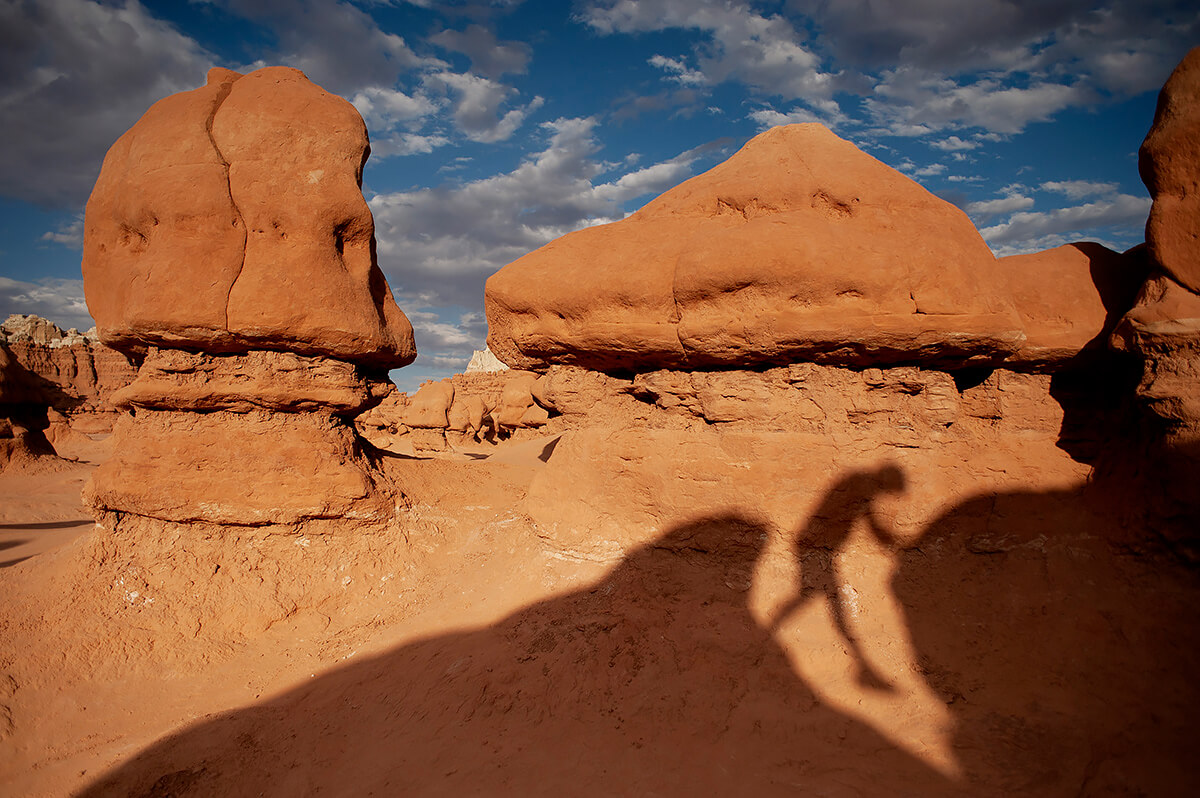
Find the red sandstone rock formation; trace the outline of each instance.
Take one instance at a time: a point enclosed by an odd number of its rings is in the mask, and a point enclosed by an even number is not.
[[[47,404],[67,416],[71,425],[85,432],[109,432],[115,419],[115,409],[110,400],[113,393],[133,381],[137,369],[125,355],[103,345],[93,331],[81,335],[76,329],[65,332],[52,323],[36,316],[14,314],[0,326],[0,338],[20,365],[47,383]]]
[[[814,361],[858,366],[901,361],[948,365],[1000,362],[1019,348],[1022,327],[998,278],[996,260],[964,213],[818,125],[791,125],[762,133],[726,162],[664,194],[625,220],[569,234],[503,268],[488,280],[486,294],[490,349],[512,367],[541,369],[552,363],[570,363],[596,369],[636,371],[665,367],[681,368]]]
[[[56,458],[56,453],[43,431],[47,425],[47,408],[51,401],[47,383],[23,367],[4,344],[0,344],[0,472],[12,466],[23,468]]]
[[[267,67],[245,76],[213,69],[206,86],[158,102],[110,151],[87,207],[83,269],[87,298],[102,339],[120,349],[145,353],[136,380],[113,395],[114,404],[133,411],[118,424],[114,457],[97,469],[86,497],[107,525],[131,515],[160,522],[235,525],[293,524],[309,519],[385,520],[394,501],[380,486],[350,421],[393,389],[384,371],[414,359],[411,325],[396,306],[375,260],[372,218],[358,186],[368,148],[365,127],[352,105],[312,84],[297,70]]]
[[[1133,307],[1118,326],[1113,344],[1143,358],[1143,375],[1136,392],[1153,418],[1159,422],[1148,465],[1156,484],[1153,524],[1163,536],[1192,553],[1200,542],[1200,409],[1200,179],[1200,48],[1195,48],[1179,64],[1161,91],[1154,122],[1139,152],[1139,170],[1154,200],[1145,232],[1150,273]]]
[[[1139,171],[1154,201],[1146,228],[1146,240],[1151,257],[1172,279],[1193,292],[1200,292],[1200,140],[1196,137],[1200,126],[1200,47],[1192,50],[1175,69],[1161,91],[1153,124],[1139,150]]]
[[[1085,242],[1066,245],[1042,252],[1003,258],[998,261],[998,269],[1003,276],[1026,335],[1018,351],[1006,363],[1009,367],[1054,370],[1081,358],[1102,359],[1107,352],[1110,335],[1123,314],[1132,306],[1146,272],[1139,257],[1115,252],[1099,244]]]
[[[314,85],[297,70],[271,66],[245,76],[214,68],[205,87],[159,100],[109,151],[86,211],[83,268],[88,303],[103,341],[124,352],[148,346],[222,352],[274,349],[330,357],[378,368],[396,368],[415,358],[410,324],[398,309],[375,259],[373,219],[360,190],[362,168],[369,150],[365,126],[352,105]]]

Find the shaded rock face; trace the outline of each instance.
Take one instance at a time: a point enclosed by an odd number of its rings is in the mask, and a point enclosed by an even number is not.
[[[1154,200],[1146,228],[1145,260],[1150,271],[1134,306],[1117,326],[1114,345],[1140,356],[1144,371],[1136,393],[1156,425],[1157,436],[1152,441],[1148,467],[1157,484],[1156,523],[1183,546],[1200,547],[1200,489],[1200,342],[1200,48],[1195,48],[1178,65],[1160,93],[1154,122],[1139,151],[1139,171]]]
[[[1138,252],[1117,253],[1097,243],[1084,242],[1064,245],[1051,250],[999,259],[997,266],[1004,279],[1026,336],[1019,349],[1006,363],[1008,367],[1047,370],[1094,365],[1105,359],[1111,334],[1124,313],[1132,307],[1146,274],[1145,262]]]
[[[83,267],[88,305],[105,342],[126,352],[149,346],[219,352],[277,349],[331,357],[383,369],[404,366],[416,357],[410,324],[397,307],[376,262],[373,221],[360,189],[362,168],[369,150],[365,126],[352,105],[312,84],[297,70],[271,66],[243,76],[228,70],[212,69],[207,86],[158,101],[109,151],[86,210]]]
[[[64,331],[52,323],[36,316],[14,314],[0,326],[0,340],[19,364],[42,381],[45,404],[67,417],[71,425],[89,432],[108,432],[115,421],[115,408],[111,401],[112,394],[132,382],[136,374],[136,366],[125,355],[102,344],[93,330],[83,334],[75,330]]]
[[[624,371],[812,361],[861,366],[902,361],[956,365],[1001,362],[1020,347],[1022,327],[998,278],[995,258],[963,212],[818,125],[791,125],[762,133],[726,162],[664,194],[625,220],[569,234],[503,268],[488,280],[486,294],[490,349],[510,367],[540,369],[555,363]]]
[[[1174,281],[1194,292],[1200,292],[1200,140],[1196,137],[1200,128],[1200,48],[1194,48],[1177,67],[1161,90],[1153,124],[1139,151],[1139,171],[1154,201],[1146,228],[1146,241],[1152,258]]]
[[[83,271],[87,298],[102,339],[142,358],[136,379],[113,395],[113,403],[130,412],[116,427],[114,456],[96,471],[84,497],[109,527],[124,513],[159,522],[262,526],[329,518],[384,520],[395,507],[350,422],[393,390],[385,371],[415,358],[410,324],[396,306],[376,261],[373,222],[359,187],[368,148],[364,123],[350,104],[310,83],[297,69],[267,68],[245,75],[213,69],[205,87],[161,100],[111,148],[86,209]]]
[[[48,424],[47,409],[51,400],[45,381],[25,369],[4,344],[0,344],[0,472],[12,466],[21,467],[36,464],[39,460],[56,459],[56,453],[43,431]]]

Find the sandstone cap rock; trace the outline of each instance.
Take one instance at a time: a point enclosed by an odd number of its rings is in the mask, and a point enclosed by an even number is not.
[[[214,68],[205,87],[164,98],[153,106],[109,151],[86,209],[83,266],[87,302],[105,343],[126,351],[150,345],[218,352],[270,349],[329,356],[379,367],[401,367],[416,358],[410,323],[396,305],[375,259],[374,223],[360,189],[362,168],[369,151],[366,128],[356,110],[345,100],[322,90],[294,68],[268,67],[245,75]]]
[[[805,360],[859,366],[912,360],[949,366],[1001,361],[1016,351],[1024,335],[987,246],[964,213],[817,124],[781,126],[760,134],[726,162],[674,188],[623,221],[573,232],[506,266],[488,280],[485,297],[491,351],[513,368],[542,368],[557,362],[613,370],[785,363]]]
[[[1146,227],[1146,240],[1152,257],[1178,283],[1194,292],[1200,292],[1200,138],[1197,134],[1200,129],[1200,46],[1190,51],[1176,68],[1160,92],[1154,122],[1139,151],[1139,172],[1154,201]]]

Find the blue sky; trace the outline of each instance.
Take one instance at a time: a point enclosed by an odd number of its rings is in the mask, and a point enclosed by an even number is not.
[[[141,3],[82,0],[0,1],[0,313],[36,312],[64,326],[89,327],[79,274],[82,209],[107,149],[157,98],[201,85],[212,65],[246,70],[269,64],[292,65],[361,109],[373,140],[363,186],[376,218],[380,261],[400,305],[414,323],[420,358],[393,376],[403,389],[460,370],[487,335],[481,300],[484,279],[502,265],[568,231],[624,216],[666,189],[728,157],[751,136],[776,123],[818,121],[967,211],[998,256],[1033,251],[1076,240],[1096,240],[1121,250],[1141,241],[1149,200],[1136,172],[1136,151],[1152,119],[1157,91],[1186,50],[1200,42],[1200,9],[1192,0],[1024,1],[1000,0],[473,0],[203,0]]]

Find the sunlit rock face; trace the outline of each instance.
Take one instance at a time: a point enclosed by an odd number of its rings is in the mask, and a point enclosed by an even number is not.
[[[360,190],[362,169],[369,151],[366,127],[351,104],[311,83],[299,70],[271,66],[243,76],[228,70],[212,69],[207,86],[161,99],[110,149],[86,209],[83,268],[88,305],[104,342],[126,351],[148,346],[228,353],[270,348],[332,357],[381,369],[403,366],[415,358],[411,326],[395,303],[376,261],[373,219]]]
[[[142,360],[136,379],[114,396],[113,402],[130,413],[117,425],[115,455],[95,473],[87,498],[98,513],[119,513],[174,523],[205,522],[227,525],[291,524],[319,518],[379,519],[391,508],[350,421],[392,390],[385,371],[414,360],[411,325],[396,305],[376,261],[373,221],[360,189],[362,169],[369,150],[365,125],[351,104],[313,84],[298,70],[271,66],[246,75],[214,68],[206,86],[158,101],[110,150],[86,210],[83,270],[87,299],[102,339]]]
[[[569,234],[503,268],[488,281],[486,292],[490,349],[500,360],[516,368],[542,368],[555,362],[609,370],[776,364],[806,360],[856,366],[919,360],[954,365],[1003,361],[1022,341],[1021,325],[997,275],[996,260],[964,213],[819,125],[791,125],[763,132],[725,163],[670,190],[625,220]]]

